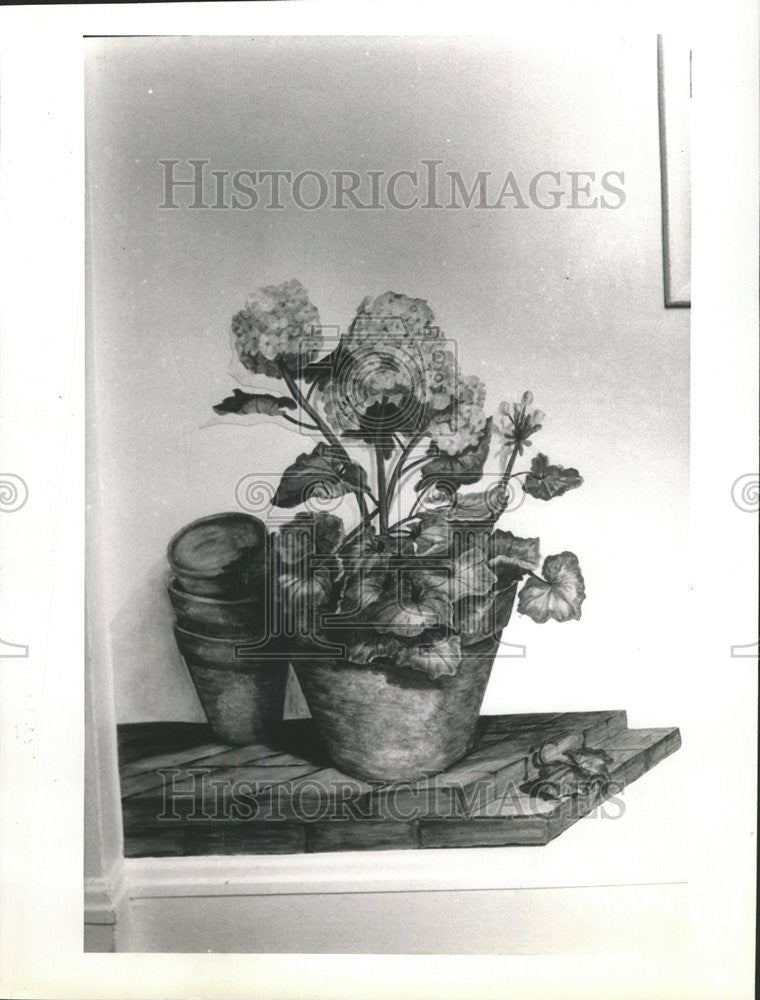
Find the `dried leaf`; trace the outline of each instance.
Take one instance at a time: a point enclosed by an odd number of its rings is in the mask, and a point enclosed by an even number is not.
[[[288,397],[280,397],[263,393],[247,393],[235,387],[233,395],[225,398],[220,403],[213,406],[214,412],[220,415],[229,414],[262,414],[270,416],[276,416],[281,414],[283,410],[291,410],[296,409],[296,402]]]

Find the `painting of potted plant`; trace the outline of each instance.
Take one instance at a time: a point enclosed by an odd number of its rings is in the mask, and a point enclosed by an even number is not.
[[[295,423],[317,442],[285,469],[271,500],[274,508],[294,510],[294,516],[268,537],[268,629],[284,642],[312,716],[334,763],[344,772],[370,780],[404,780],[440,772],[466,755],[473,742],[478,716],[501,637],[516,600],[519,612],[539,623],[579,619],[586,589],[577,556],[568,550],[541,559],[539,538],[522,538],[496,526],[518,490],[545,504],[583,483],[578,471],[551,462],[542,451],[527,456],[546,419],[527,390],[517,402],[501,402],[490,416],[485,409],[486,388],[477,376],[461,374],[452,343],[442,333],[426,300],[390,292],[363,301],[338,343],[326,345],[318,312],[298,280],[258,289],[232,319],[231,338],[236,363],[262,380],[261,392],[237,389],[213,408],[219,416],[258,414]],[[352,497],[353,521],[315,506]],[[499,472],[483,489],[484,466],[491,450],[499,452]]]

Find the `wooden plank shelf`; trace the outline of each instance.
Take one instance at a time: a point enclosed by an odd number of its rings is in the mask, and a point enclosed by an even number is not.
[[[232,748],[216,741],[207,725],[188,723],[152,723],[120,725],[118,737],[126,857],[270,854],[337,851],[528,845],[544,845],[681,746],[678,728],[628,729],[625,711],[582,712],[481,716],[473,750],[464,760],[442,773],[420,781],[391,784],[368,783],[343,774],[332,767],[311,719],[287,720],[266,744]],[[535,752],[545,745],[603,751],[607,764],[604,779],[580,785],[556,799],[535,792],[543,774]]]

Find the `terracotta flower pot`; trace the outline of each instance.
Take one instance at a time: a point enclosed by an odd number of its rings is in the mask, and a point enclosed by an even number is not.
[[[241,637],[214,637],[199,635],[175,625],[174,632],[179,649],[184,659],[213,732],[223,742],[238,745],[247,745],[265,741],[281,724],[287,676],[287,661],[265,657],[253,659],[236,657],[236,648],[241,642]]]
[[[255,596],[263,590],[266,561],[266,527],[257,517],[240,512],[227,512],[200,518],[183,527],[170,541],[167,552],[168,561],[177,582],[183,591],[189,594],[227,600]]]
[[[309,658],[308,648],[295,652],[292,662],[311,714],[334,762],[345,773],[362,778],[387,782],[420,778],[445,769],[466,755],[472,745],[479,713],[499,642],[497,636],[465,649],[463,658],[455,675],[432,679],[420,672],[391,666],[355,665],[343,660],[329,661]]]
[[[170,582],[167,589],[180,627],[194,633],[211,637],[245,638],[263,634],[264,626],[264,614],[263,599],[261,595],[233,600],[226,600],[187,593],[174,577]]]

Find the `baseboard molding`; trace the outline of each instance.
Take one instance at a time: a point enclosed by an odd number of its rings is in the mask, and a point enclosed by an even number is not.
[[[689,886],[684,884],[547,889],[340,894],[210,896],[206,895],[132,899],[132,933],[118,947],[124,952],[171,954],[232,954],[389,955],[579,955],[606,954],[648,956],[679,953],[687,941]]]
[[[117,924],[110,924],[84,923],[83,949],[84,953],[113,953],[117,952],[116,937]]]
[[[123,913],[126,899],[126,889],[123,860],[119,859],[114,864],[107,875],[86,877],[84,881],[84,921],[86,925],[115,925]]]

